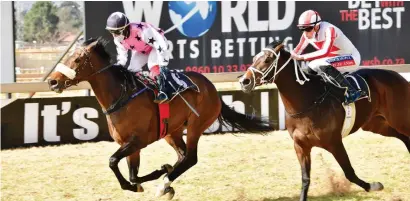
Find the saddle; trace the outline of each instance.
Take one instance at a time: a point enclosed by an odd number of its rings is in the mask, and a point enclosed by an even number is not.
[[[182,73],[172,70],[168,71],[170,72],[164,73],[162,77],[161,75],[162,83],[165,83],[162,90],[165,94],[166,93],[169,99],[168,102],[172,101],[177,95],[189,89],[191,89],[197,92],[200,92],[199,88],[189,77]],[[160,87],[157,81],[153,79],[144,73],[138,72],[135,77],[138,82],[142,83],[145,87],[149,89],[155,93],[156,96],[159,91],[160,91]]]
[[[147,90],[152,91],[154,95],[158,95],[159,87],[158,83],[147,75],[140,73],[135,74],[128,71],[124,69],[118,68],[121,73],[123,77],[124,82],[121,86],[121,92],[120,96],[110,107],[103,111],[104,114],[109,114],[114,112],[124,106],[130,101]],[[172,87],[168,87],[165,93],[167,93],[170,102],[175,96],[189,89],[199,92],[198,86],[188,77],[182,73],[171,71],[165,79],[167,84],[172,85]]]
[[[366,80],[361,76],[355,72],[346,72],[342,74],[354,89],[361,92],[359,97],[356,101],[367,98],[369,102],[371,102],[370,91],[369,87]],[[331,90],[335,92],[336,93],[333,93],[337,98],[343,102],[345,99],[344,95],[346,90],[349,90],[344,87],[342,87],[331,77],[323,73],[319,74],[322,78],[321,80],[327,85],[329,86]]]

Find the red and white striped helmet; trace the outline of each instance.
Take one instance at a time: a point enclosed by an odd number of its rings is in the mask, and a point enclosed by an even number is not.
[[[300,15],[298,22],[298,27],[310,27],[315,25],[321,22],[321,18],[319,14],[315,11],[313,10],[308,10],[304,12]]]

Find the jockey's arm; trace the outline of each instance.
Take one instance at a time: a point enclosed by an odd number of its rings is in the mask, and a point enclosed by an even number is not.
[[[300,55],[307,46],[309,43],[306,39],[306,37],[304,35],[303,33],[298,44],[295,48],[291,53],[293,54]]]
[[[309,61],[325,57],[329,54],[335,40],[336,36],[334,28],[330,27],[331,28],[326,29],[325,34],[325,40],[322,47],[318,50],[313,52],[301,55],[299,56],[303,59]]]
[[[144,31],[142,39],[144,42],[154,48],[157,53],[159,66],[167,66],[169,62],[169,54],[167,39],[162,35],[153,27],[149,25]]]
[[[115,46],[116,44],[117,54],[117,60],[116,64],[118,65],[125,66],[127,62],[128,58],[128,52],[122,44],[115,40],[114,39]]]

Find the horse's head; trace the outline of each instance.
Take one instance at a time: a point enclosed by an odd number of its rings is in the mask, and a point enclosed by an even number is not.
[[[239,81],[241,85],[242,91],[246,92],[246,93],[250,92],[257,86],[274,81],[276,75],[279,73],[277,68],[278,64],[278,61],[280,57],[280,53],[284,45],[282,43],[274,42],[262,49],[262,51],[255,56],[254,56],[252,65],[248,69],[245,74],[241,77]]]
[[[101,39],[89,39],[80,46],[76,48],[72,54],[62,63],[59,63],[56,67],[54,72],[49,76],[48,83],[51,90],[60,93],[65,89],[82,81],[88,80],[91,77],[99,72],[104,65],[103,63],[109,63],[109,56],[104,47],[107,43]],[[102,58],[108,59],[108,62],[101,62]]]

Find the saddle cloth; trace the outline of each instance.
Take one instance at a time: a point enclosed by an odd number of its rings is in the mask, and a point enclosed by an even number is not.
[[[369,102],[371,102],[370,91],[369,87],[366,80],[361,76],[355,73],[350,73],[352,74],[348,74],[344,75],[346,78],[355,89],[362,92],[360,97],[356,100],[367,98]]]
[[[174,97],[188,89],[191,89],[199,93],[199,87],[188,77],[184,74],[176,71],[169,71],[169,73],[166,73],[163,78],[165,82],[166,88],[164,91],[167,95],[170,100],[164,103],[158,104],[158,118],[159,124],[158,135],[158,139],[164,138],[168,132],[168,123],[170,116],[170,111],[169,102],[173,100]],[[156,95],[157,95],[159,91],[159,87],[160,87],[156,81],[152,79],[148,76],[141,73],[137,73],[136,76],[139,82],[143,84],[149,89]]]

